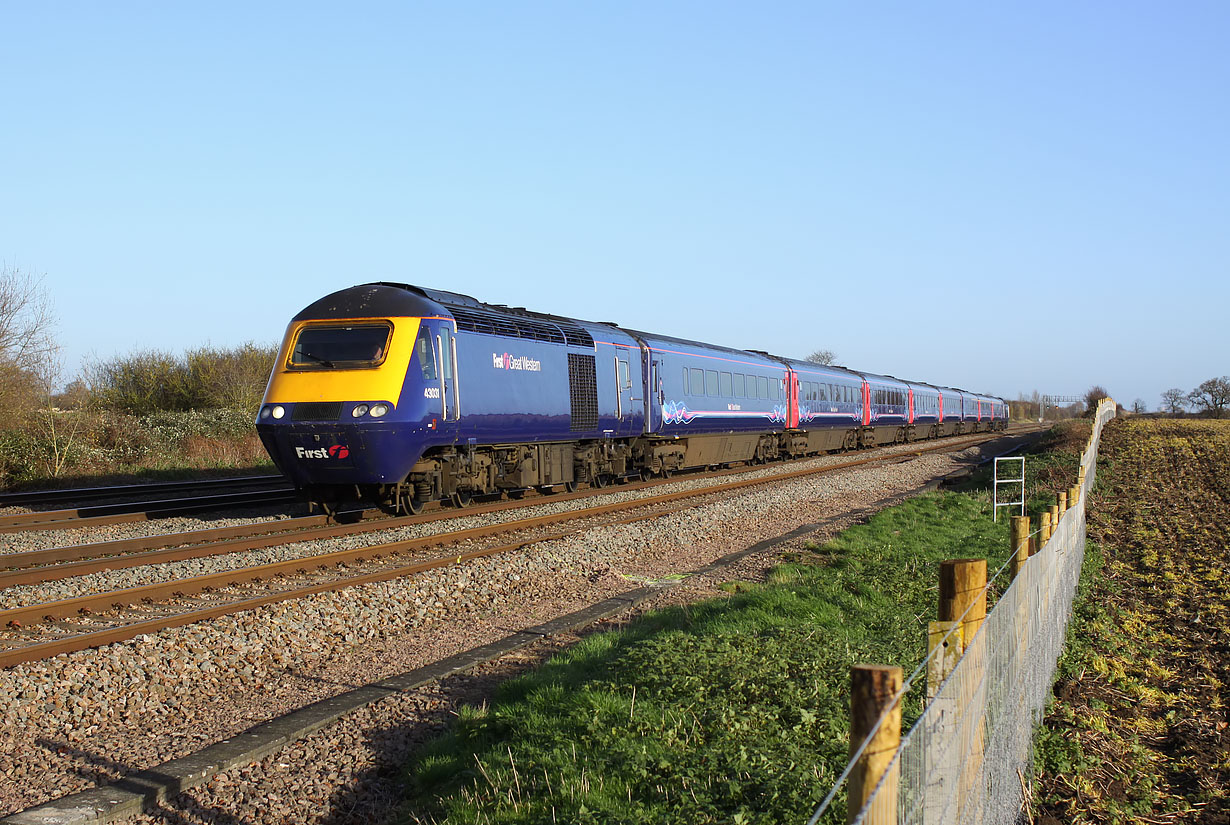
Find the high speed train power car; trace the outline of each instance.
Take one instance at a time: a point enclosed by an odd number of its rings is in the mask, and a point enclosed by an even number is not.
[[[460,294],[396,283],[370,283],[341,290],[312,303],[290,321],[255,426],[274,463],[311,501],[329,508],[344,500],[369,501],[400,512],[418,512],[426,501],[447,499],[461,506],[477,495],[592,486],[649,474],[664,476],[682,469],[782,458],[1006,428],[1009,410],[1005,400],[957,389],[708,344],[481,302]]]

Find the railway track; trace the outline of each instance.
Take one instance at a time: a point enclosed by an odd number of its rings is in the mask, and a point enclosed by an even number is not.
[[[280,475],[266,474],[228,478],[203,480],[156,482],[137,484],[11,492],[0,492],[0,507],[21,506],[36,508],[40,506],[66,502],[77,503],[118,499],[130,499],[145,500],[153,496],[161,497],[172,493],[189,492],[198,492],[203,488],[210,488],[218,491],[239,488],[288,486],[286,479]]]
[[[695,505],[697,499],[878,462],[894,462],[932,451],[956,451],[1003,437],[1000,433],[943,442],[892,455],[874,455],[828,465],[737,480],[563,512],[310,556],[0,611],[0,668],[115,642],[143,634],[330,590],[401,577],[519,549],[534,543],[563,538],[594,526],[596,519],[610,525],[652,518]],[[460,510],[391,519],[366,519],[356,524],[326,525],[323,516],[231,528],[220,528],[172,537],[151,537],[14,555],[8,562],[13,569],[0,575],[0,588],[45,581],[109,569],[231,553],[318,538],[330,538],[524,507],[531,502],[512,501]],[[676,480],[657,480],[620,486],[620,492],[663,486]],[[607,489],[548,497],[552,501],[586,498]],[[175,541],[179,547],[156,547],[159,541]],[[447,545],[463,545],[459,551],[441,552]],[[745,467],[715,475],[748,473]]]
[[[80,507],[0,515],[0,533],[37,530],[88,528],[150,520],[198,512],[236,507],[256,506],[296,501],[297,493],[280,476],[274,481],[257,483],[258,489],[168,498],[129,500]]]

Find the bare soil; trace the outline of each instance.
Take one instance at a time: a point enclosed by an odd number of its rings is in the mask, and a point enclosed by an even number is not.
[[[1090,544],[1099,546],[1103,565],[1077,615],[1043,738],[1034,822],[1050,824],[1079,822],[1230,823],[1230,718],[1223,700],[1230,672],[1230,421],[1152,420],[1131,419],[1112,422],[1103,435],[1099,461],[1101,488],[1093,497],[1089,520]]]

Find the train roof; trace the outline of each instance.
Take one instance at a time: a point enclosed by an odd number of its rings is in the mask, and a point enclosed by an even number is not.
[[[467,295],[406,284],[380,282],[368,286],[390,287],[419,295],[429,300],[452,316],[461,330],[585,347],[594,347],[592,333],[584,327],[592,323],[566,317],[531,311],[525,308],[483,303]]]
[[[322,297],[299,312],[292,320],[324,320],[381,316],[429,316],[438,314],[441,308],[425,295],[404,289],[399,284],[371,283],[346,288]]]
[[[819,364],[804,360],[792,358],[783,358],[792,368],[800,371],[804,371],[857,380],[861,382],[863,378],[862,372],[844,366]]]
[[[621,327],[615,323],[582,320],[498,304],[487,304],[465,294],[401,283],[381,281],[351,286],[318,299],[295,316],[294,320],[322,320],[386,315],[419,316],[452,315],[459,329],[513,337],[547,341],[581,347],[592,347],[594,343],[589,327],[620,331],[633,337],[744,357],[755,357],[796,369],[876,381],[928,387],[944,391],[957,392],[977,398],[1007,403],[1005,399],[952,387],[907,380],[836,365],[824,365],[750,349],[742,349]]]
[[[725,355],[764,360],[783,367],[782,360],[766,353],[755,350],[742,349],[655,333],[619,327],[623,331],[639,339],[649,342],[661,342],[708,351],[721,353]]]

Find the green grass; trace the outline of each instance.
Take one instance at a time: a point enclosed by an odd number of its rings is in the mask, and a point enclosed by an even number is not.
[[[938,561],[955,557],[987,557],[993,572],[1007,556],[1007,524],[993,524],[986,492],[974,495],[932,493],[885,511],[821,547],[811,547],[774,571],[763,586],[739,582],[730,597],[650,614],[622,631],[592,635],[534,672],[506,683],[490,706],[465,708],[449,735],[429,746],[410,769],[415,793],[406,806],[405,822],[496,823],[662,823],[802,822],[826,794],[847,762],[849,666],[865,662],[902,666],[908,675],[924,656],[926,626],[936,613]],[[903,727],[908,729],[921,711],[917,690],[904,703]],[[838,799],[825,822],[845,822],[844,799]]]

